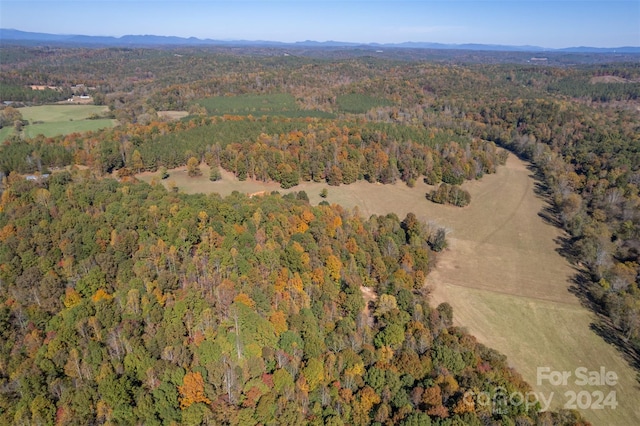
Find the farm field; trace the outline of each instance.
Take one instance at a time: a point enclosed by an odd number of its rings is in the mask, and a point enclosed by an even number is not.
[[[14,134],[14,128],[12,127],[2,127],[4,128],[0,129],[0,141],[3,141],[7,139],[10,135]]]
[[[115,120],[109,119],[89,119],[89,117],[96,115],[100,115],[107,111],[107,107],[103,106],[89,105],[47,105],[41,106],[18,108],[24,120],[28,120],[30,124],[23,127],[22,134],[26,137],[32,138],[40,134],[49,137],[68,134],[75,132],[82,132],[95,130],[115,126]],[[4,128],[0,130],[0,139],[3,140],[14,132],[14,128]]]
[[[591,398],[594,392],[615,392],[617,408],[579,410],[595,425],[631,425],[640,422],[640,388],[636,373],[613,346],[609,345],[592,330],[595,314],[580,305],[579,301],[569,290],[575,270],[557,251],[561,231],[544,221],[538,214],[547,203],[534,192],[535,181],[526,164],[510,154],[506,167],[500,167],[498,173],[463,185],[472,195],[471,205],[465,208],[439,205],[427,201],[423,195],[431,188],[420,181],[412,189],[403,184],[382,185],[359,182],[347,186],[331,187],[325,184],[304,183],[289,190],[282,190],[277,183],[239,182],[229,173],[223,172],[223,180],[216,182],[207,181],[209,169],[202,165],[203,177],[189,179],[184,168],[173,170],[164,184],[173,181],[184,193],[215,192],[226,195],[235,190],[244,193],[264,191],[306,191],[312,204],[323,201],[319,194],[324,187],[328,189],[327,201],[358,209],[362,215],[395,213],[401,218],[413,211],[421,220],[432,221],[449,229],[449,249],[440,255],[437,266],[427,278],[427,285],[431,288],[433,305],[446,301],[453,306],[455,323],[466,328],[483,343],[502,352],[539,395],[552,402],[551,408],[560,408],[571,401],[566,392],[582,393]],[[565,386],[551,386],[548,381],[537,384],[537,370],[546,367],[553,371],[573,371],[580,366],[590,371],[614,371],[617,376],[617,384],[613,386],[579,386],[571,377]],[[138,177],[150,182],[158,173],[145,173]]]
[[[352,113],[365,113],[371,109],[376,107],[393,105],[389,101],[383,98],[376,97],[359,94],[348,94],[344,95],[337,96],[336,102],[341,111]]]
[[[99,119],[97,120],[86,120],[78,121],[58,122],[44,123],[31,125],[23,127],[23,133],[26,137],[31,138],[35,137],[40,134],[49,137],[60,135],[64,135],[76,132],[83,132],[97,130],[113,126],[114,120],[110,119]]]

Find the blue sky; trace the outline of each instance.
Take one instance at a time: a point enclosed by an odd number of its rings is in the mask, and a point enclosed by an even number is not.
[[[168,35],[229,40],[265,40],[291,42],[307,40],[325,41],[374,42],[382,43],[412,41],[448,43],[476,43],[538,46],[556,48],[585,45],[599,47],[640,46],[640,1],[528,0],[453,0],[375,1],[353,0],[342,1],[322,0],[277,1],[161,0],[151,1],[129,0],[88,0],[62,1],[0,0],[0,27],[37,32],[117,36],[136,34]]]

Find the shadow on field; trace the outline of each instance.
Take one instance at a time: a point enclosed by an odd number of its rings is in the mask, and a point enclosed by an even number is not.
[[[623,356],[624,358],[635,370],[640,371],[640,354],[633,347],[633,346],[612,323],[601,303],[594,298],[594,294],[598,294],[592,290],[594,284],[587,271],[574,267],[577,273],[573,276],[569,291],[576,296],[584,307],[588,309],[596,315],[596,322],[590,324],[590,329],[594,332],[607,343],[614,346]],[[640,373],[638,373],[636,379],[640,388]]]
[[[557,208],[553,205],[549,191],[549,186],[541,179],[543,178],[539,171],[532,165],[527,165],[528,169],[533,173],[529,176],[534,179],[534,191],[537,196],[545,202],[544,208],[537,214],[546,223],[562,230],[564,225],[560,220]],[[556,250],[560,255],[567,259],[574,264],[578,259],[578,253],[575,244],[575,240],[567,236],[560,236],[553,241],[559,246]]]
[[[575,295],[579,300],[583,306],[592,312],[594,312],[599,317],[607,315],[601,304],[594,297],[594,293],[591,289],[594,284],[587,271],[574,266],[573,269],[577,272],[571,279],[572,283],[569,288],[569,292]]]
[[[555,251],[557,252],[566,259],[574,265],[577,261],[579,264],[579,251],[576,244],[577,239],[566,236],[560,236],[554,239],[554,241],[558,246]]]
[[[545,206],[542,211],[538,212],[538,216],[542,218],[544,222],[553,226],[560,228],[562,228],[562,224],[558,218],[558,212],[552,202],[550,195],[549,186],[544,181],[542,175],[536,167],[530,164],[527,167],[531,173],[530,177],[534,179],[534,191],[537,197],[544,201],[545,201]]]
[[[556,251],[573,265],[574,272],[569,289],[570,293],[574,294],[585,308],[594,313],[597,320],[591,324],[589,328],[607,343],[614,346],[624,358],[638,373],[636,377],[636,388],[640,389],[640,354],[622,332],[616,328],[608,316],[602,302],[599,298],[601,294],[598,284],[594,282],[589,273],[580,262],[579,251],[576,244],[577,240],[565,234],[553,240],[557,245]],[[538,215],[544,222],[561,230],[564,229],[559,213],[552,200],[549,186],[545,183],[542,175],[536,167],[529,163],[528,168],[534,181],[534,188],[535,194],[546,203]]]
[[[617,329],[612,325],[608,319],[599,315],[599,319],[598,323],[592,323],[590,327],[595,333],[608,343],[616,347],[630,365],[637,370],[640,370],[640,355],[632,348],[627,340],[622,337]],[[640,372],[636,377],[636,381],[640,384]],[[640,385],[635,387],[640,388]]]

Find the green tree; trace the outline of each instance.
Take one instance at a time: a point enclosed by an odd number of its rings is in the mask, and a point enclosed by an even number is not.
[[[446,234],[446,228],[439,227],[433,232],[432,232],[428,238],[428,242],[430,246],[433,251],[439,252],[443,250],[447,247]]]
[[[307,364],[302,371],[306,379],[307,383],[309,387],[309,391],[314,391],[324,380],[324,366],[322,362],[316,358],[312,358],[308,360]]]
[[[201,171],[199,167],[200,162],[197,158],[192,156],[188,159],[187,164],[187,172],[189,177],[193,177],[200,176],[202,172]]]
[[[161,166],[163,167],[160,167],[159,172],[160,178],[163,180],[168,178],[169,176],[169,174],[167,169],[165,166]]]
[[[14,123],[18,122],[22,123],[22,115],[19,109],[15,108],[11,106],[8,106],[1,110],[0,111],[0,128],[7,126],[14,125]]]
[[[217,181],[221,179],[222,177],[221,173],[220,172],[219,167],[212,165],[210,169],[209,180],[212,181]]]
[[[140,173],[144,168],[142,157],[139,151],[137,149],[133,151],[131,158],[131,166],[135,173]]]

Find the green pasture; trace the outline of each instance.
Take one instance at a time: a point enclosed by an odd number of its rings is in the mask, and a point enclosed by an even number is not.
[[[86,105],[46,105],[41,106],[18,108],[21,114],[23,119],[28,121],[29,124],[23,127],[21,134],[27,138],[32,138],[41,134],[47,137],[70,134],[70,133],[92,131],[114,126],[116,121],[104,118],[94,119],[89,119],[90,117],[103,116],[108,110],[106,106]],[[0,141],[4,140],[16,132],[13,127],[0,128]]]
[[[29,121],[29,123],[33,123],[37,121],[41,121],[47,123],[56,122],[85,120],[94,115],[101,116],[108,110],[106,106],[86,105],[46,105],[41,106],[18,108],[24,119]]]
[[[7,139],[10,135],[14,134],[14,128],[12,127],[2,127],[4,128],[0,129],[0,141],[3,141]]]
[[[253,95],[221,96],[206,98],[197,100],[193,103],[203,106],[210,115],[246,115],[261,116],[265,115],[282,116],[294,118],[305,117],[332,118],[334,114],[313,110],[303,110],[297,105],[293,96],[288,94],[266,94],[264,95]]]
[[[340,111],[349,113],[360,114],[365,113],[373,108],[386,106],[390,106],[393,104],[388,100],[380,97],[376,97],[363,94],[348,94],[344,95],[337,96],[336,102]]]
[[[24,127],[22,132],[25,137],[29,138],[33,138],[40,134],[49,137],[61,135],[65,135],[77,132],[84,132],[97,130],[114,126],[114,120],[110,119],[95,119],[97,120],[65,121],[35,124],[29,125]]]

